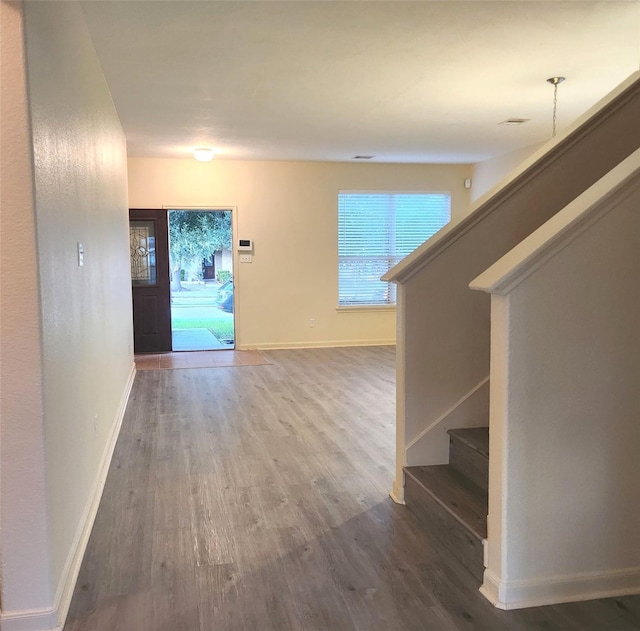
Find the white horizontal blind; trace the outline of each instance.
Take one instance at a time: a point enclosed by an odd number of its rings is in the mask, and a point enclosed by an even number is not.
[[[380,277],[434,234],[450,221],[450,195],[443,193],[339,193],[338,207],[339,221],[338,239],[339,261],[339,306],[362,305],[379,305],[396,304],[395,284],[380,281]]]

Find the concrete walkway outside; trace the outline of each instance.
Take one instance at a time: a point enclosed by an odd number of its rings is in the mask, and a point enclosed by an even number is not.
[[[229,348],[233,348],[233,345],[221,343],[207,328],[194,328],[192,329],[174,330],[172,333],[172,345],[174,351],[209,350]]]
[[[199,324],[205,325],[205,321],[213,319],[227,321],[227,329],[230,323],[233,338],[233,314],[222,312],[217,306],[215,301],[221,284],[215,281],[208,281],[204,283],[196,282],[182,282],[182,291],[171,291],[171,307],[172,321],[188,320],[197,326]],[[172,330],[173,351],[188,351],[230,349],[234,349],[234,344],[221,342],[209,329],[202,325],[202,328],[181,328]],[[196,322],[202,319],[202,323]]]

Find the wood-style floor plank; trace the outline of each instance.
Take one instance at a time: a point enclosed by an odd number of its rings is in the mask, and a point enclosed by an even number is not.
[[[388,347],[278,351],[264,353],[269,365],[143,371],[137,375],[99,510],[72,601],[65,631],[526,631],[541,629],[556,631],[624,631],[640,628],[640,597],[629,597],[509,612],[496,610],[479,594],[472,576],[446,553],[411,512],[388,499],[394,471],[395,417],[394,350]]]

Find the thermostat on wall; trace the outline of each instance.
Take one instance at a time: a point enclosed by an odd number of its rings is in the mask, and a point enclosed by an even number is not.
[[[240,251],[251,251],[253,248],[253,244],[251,240],[242,239],[238,239],[238,248],[236,248]]]

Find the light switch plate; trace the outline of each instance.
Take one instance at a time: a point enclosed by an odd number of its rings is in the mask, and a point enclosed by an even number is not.
[[[252,255],[250,254],[240,254],[239,258],[239,262],[242,263],[251,263],[252,261]]]
[[[81,242],[77,242],[77,246],[78,266],[82,267],[84,263],[84,248],[82,243]]]

